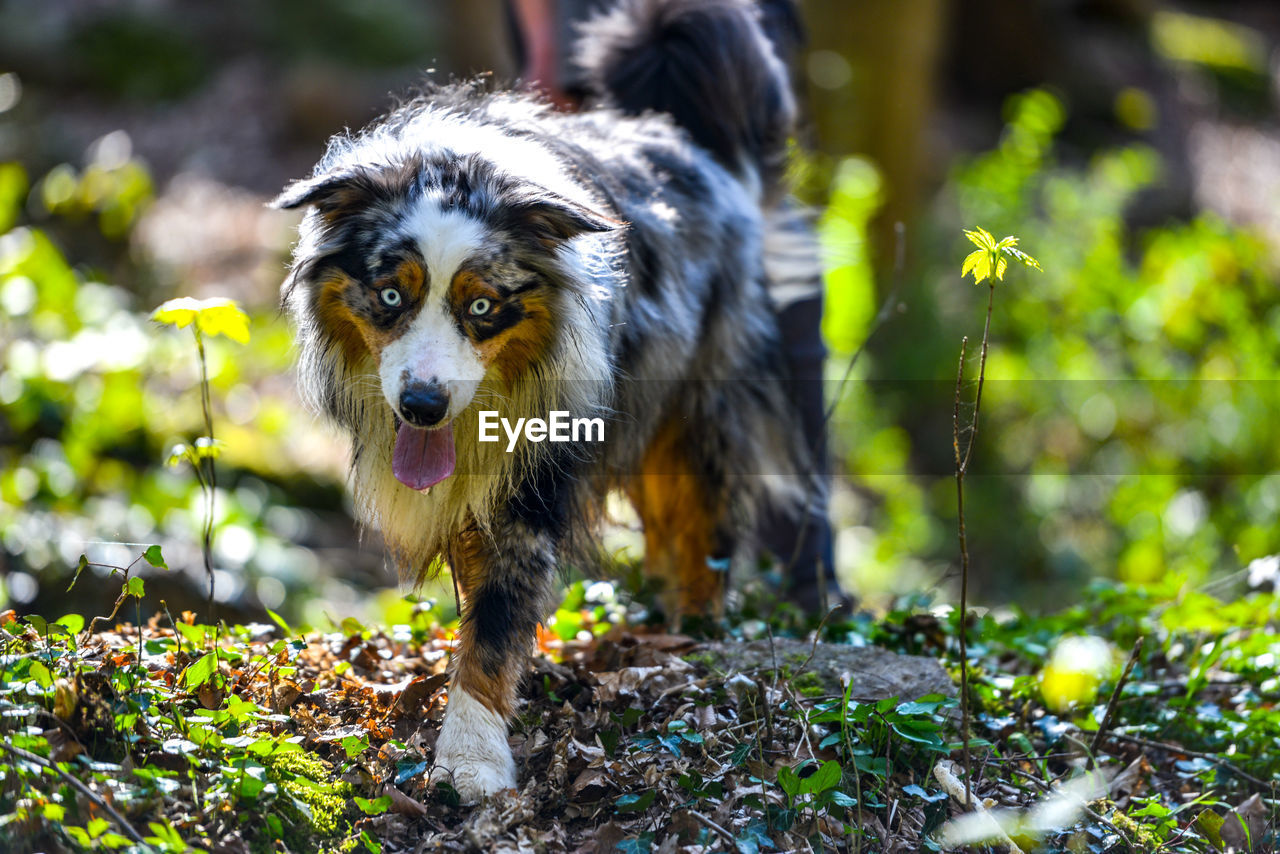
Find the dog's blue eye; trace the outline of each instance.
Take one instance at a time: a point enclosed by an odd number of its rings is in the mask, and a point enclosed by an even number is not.
[[[491,307],[491,301],[486,298],[478,298],[471,303],[469,309],[470,314],[474,316],[482,316],[488,313]]]
[[[389,287],[381,290],[380,295],[382,302],[389,307],[400,307],[402,300],[400,292],[394,288]]]

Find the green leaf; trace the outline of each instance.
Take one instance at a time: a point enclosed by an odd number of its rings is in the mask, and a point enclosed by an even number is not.
[[[368,748],[368,741],[364,738],[353,736],[347,736],[342,739],[340,743],[346,753],[348,759],[354,758]]]
[[[294,635],[293,631],[289,624],[278,614],[270,609],[267,609],[267,613],[282,631],[286,637]]]
[[[391,798],[388,794],[374,799],[367,799],[356,796],[354,800],[357,806],[367,815],[378,815],[386,812],[391,803]]]
[[[940,801],[948,797],[946,793],[942,792],[931,793],[915,783],[903,787],[902,791],[906,794],[913,795],[920,798],[929,803]]]
[[[45,636],[48,632],[48,623],[42,616],[31,614],[25,617],[26,622],[34,628],[40,634]]]
[[[651,851],[654,834],[647,831],[633,838],[626,838],[621,840],[616,844],[615,849],[623,854],[646,854]]]
[[[855,799],[845,793],[838,790],[835,790],[829,793],[832,802],[838,806],[847,808],[856,806],[857,802]]]
[[[615,807],[618,812],[641,812],[648,808],[656,797],[657,790],[652,788],[640,794],[623,794],[615,802]]]
[[[828,760],[821,765],[815,773],[803,780],[803,791],[808,793],[817,794],[837,786],[840,782],[842,775],[842,769],[839,763],[833,760]]]
[[[84,617],[78,614],[72,613],[60,617],[55,624],[65,627],[68,632],[72,634],[77,634],[83,630],[85,623]]]
[[[128,579],[124,587],[124,594],[130,596],[141,599],[144,595],[145,585],[142,578],[134,576]]]
[[[79,559],[73,578],[66,591],[70,592],[74,587],[84,569],[90,565],[86,555],[82,554]]]
[[[161,551],[160,545],[150,545],[143,554],[143,558],[153,567],[167,570],[168,566],[163,557]]]
[[[801,789],[802,782],[792,767],[783,765],[778,769],[777,778],[777,782],[789,798],[795,798]]]
[[[1221,829],[1224,823],[1224,817],[1209,809],[1205,809],[1198,814],[1192,823],[1199,832],[1216,848],[1221,851],[1225,849],[1225,843],[1221,836]]]
[[[198,688],[210,679],[217,670],[217,653],[211,652],[206,654],[188,667],[184,675],[184,681],[190,689]]]
[[[935,694],[922,697],[915,701],[910,701],[899,704],[896,710],[897,714],[906,715],[933,714],[941,707],[948,703],[947,699],[940,695]]]
[[[37,660],[32,660],[29,669],[30,676],[43,688],[49,688],[53,683],[53,678],[47,666],[43,663]]]
[[[197,647],[203,645],[207,637],[208,631],[208,627],[203,625],[191,625],[184,623],[177,623],[176,628],[181,635],[192,644]]]
[[[368,832],[361,830],[360,839],[370,854],[381,854],[382,850],[382,845],[371,837]]]

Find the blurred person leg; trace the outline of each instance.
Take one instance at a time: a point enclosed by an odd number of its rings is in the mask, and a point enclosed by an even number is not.
[[[767,212],[765,243],[765,267],[770,293],[774,301],[786,359],[793,382],[789,391],[823,491],[807,517],[791,518],[774,509],[766,514],[762,530],[762,541],[784,568],[787,598],[810,613],[824,613],[831,607],[846,604],[835,577],[833,536],[827,510],[827,492],[830,484],[823,382],[826,351],[821,332],[823,282],[820,249],[813,221],[813,213],[789,198]]]

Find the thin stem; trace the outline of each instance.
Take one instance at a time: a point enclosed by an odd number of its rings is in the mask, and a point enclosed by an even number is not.
[[[1145,638],[1141,635],[1135,642],[1129,658],[1120,678],[1116,684],[1109,701],[1102,721],[1091,742],[1089,752],[1091,757],[1095,758],[1109,728],[1123,688],[1127,681],[1139,657]]]
[[[993,281],[989,288],[989,296],[981,346],[978,383],[975,398],[973,419],[970,428],[965,456],[961,467],[963,471],[967,472],[969,463],[974,447],[979,424],[980,408],[985,379],[985,365],[987,360],[989,341],[989,334],[992,316],[995,286]]]
[[[995,284],[993,279],[989,285],[989,294],[980,351],[979,370],[973,413],[963,455],[960,450],[960,403],[964,373],[964,361],[967,348],[967,336],[962,339],[953,409],[953,447],[957,496],[958,538],[961,555],[961,585],[959,631],[961,682],[960,690],[962,754],[965,773],[965,792],[967,797],[971,797],[970,789],[972,777],[970,747],[970,717],[967,657],[967,599],[969,583],[970,566],[964,510],[964,481],[972,456],[978,431],[982,394],[985,382],[985,368],[989,347],[989,336],[993,311]]]
[[[961,558],[961,595],[958,631],[961,679],[960,690],[962,756],[964,771],[964,791],[966,803],[972,803],[971,782],[970,730],[968,692],[967,645],[967,600],[969,561],[964,511],[964,481],[966,460],[962,460],[960,449],[960,403],[968,336],[962,338],[953,408],[953,449],[955,460],[955,477],[957,493],[958,535]]]
[[[210,622],[216,621],[214,578],[211,543],[214,520],[216,485],[216,473],[213,456],[215,445],[206,354],[201,333],[198,325],[193,325],[201,372],[201,397],[206,435],[210,444],[198,458],[199,465],[204,468],[204,476],[201,480],[205,498],[205,517],[203,530],[202,547],[205,568],[209,584],[207,607]]]

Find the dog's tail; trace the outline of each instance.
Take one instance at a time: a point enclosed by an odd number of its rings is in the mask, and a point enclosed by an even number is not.
[[[787,71],[762,28],[754,0],[625,0],[616,8],[584,24],[578,46],[581,65],[593,90],[607,105],[635,115],[650,110],[668,113],[727,168],[751,182],[758,179],[763,196],[771,196],[778,186],[795,115],[795,104]]]

